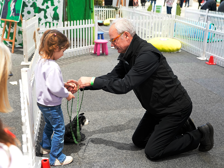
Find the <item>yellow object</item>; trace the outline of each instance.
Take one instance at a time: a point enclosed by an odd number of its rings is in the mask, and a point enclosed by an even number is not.
[[[178,40],[169,38],[164,38],[160,37],[162,38],[154,38],[147,41],[149,43],[150,43],[156,48],[160,51],[163,52],[175,52],[180,50],[181,48],[181,44]]]
[[[110,20],[113,19],[114,20],[116,18],[109,18],[105,20],[103,21],[105,22],[103,22],[105,26],[109,26],[110,24]]]

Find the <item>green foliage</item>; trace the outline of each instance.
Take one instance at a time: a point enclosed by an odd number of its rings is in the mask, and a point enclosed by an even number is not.
[[[180,16],[181,14],[181,9],[179,4],[177,4],[176,11],[176,15]]]

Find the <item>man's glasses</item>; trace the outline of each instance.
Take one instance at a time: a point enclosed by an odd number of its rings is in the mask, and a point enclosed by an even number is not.
[[[124,32],[118,35],[118,36],[114,38],[109,40],[111,43],[114,43]]]

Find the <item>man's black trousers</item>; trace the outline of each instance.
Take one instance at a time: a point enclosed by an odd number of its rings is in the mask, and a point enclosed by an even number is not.
[[[192,104],[186,108],[178,112],[161,117],[157,117],[149,112],[151,111],[146,111],[137,128],[134,133],[132,138],[133,142],[137,147],[141,148],[145,148],[145,153],[148,159],[152,160],[156,160],[167,156],[171,156],[177,154],[195,149],[198,147],[201,138],[201,134],[197,129],[191,132],[183,133],[182,131],[182,127],[189,117],[191,113],[192,109]]]

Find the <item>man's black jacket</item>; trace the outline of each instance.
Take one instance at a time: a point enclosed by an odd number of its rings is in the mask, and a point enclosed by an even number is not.
[[[218,12],[224,12],[224,2],[223,0],[220,4],[219,9],[218,7]]]
[[[190,98],[178,79],[177,78],[168,64],[165,57],[154,47],[150,44],[143,40],[138,36],[134,35],[133,39],[130,45],[125,54],[120,54],[118,58],[119,62],[114,68],[111,73],[103,76],[97,77],[94,82],[94,85],[86,89],[96,90],[101,89],[108,92],[118,94],[124,94],[132,90],[134,91],[137,97],[145,109],[153,114],[158,116],[178,112],[187,107],[191,104]]]
[[[201,10],[205,10],[209,9],[211,11],[216,11],[216,1],[212,0],[208,0],[205,4],[201,6]]]

